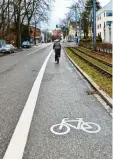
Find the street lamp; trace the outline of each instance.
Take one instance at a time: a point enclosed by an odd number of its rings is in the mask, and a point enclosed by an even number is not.
[[[106,31],[105,33],[106,29],[105,31],[105,25],[104,28],[104,43],[106,39]]]
[[[96,0],[93,0],[93,49],[95,49],[96,41]]]

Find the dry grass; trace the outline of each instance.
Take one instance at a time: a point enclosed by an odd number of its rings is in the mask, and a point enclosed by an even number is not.
[[[99,85],[101,89],[107,93],[108,95],[112,97],[112,79],[110,78],[108,78],[104,75],[103,75],[99,72],[90,66],[85,62],[78,57],[78,56],[73,53],[68,49],[66,49],[66,50],[68,54],[75,62],[81,69],[85,72],[93,79],[96,84],[97,82],[97,85]]]
[[[5,54],[1,53],[0,52],[0,56],[3,56]]]

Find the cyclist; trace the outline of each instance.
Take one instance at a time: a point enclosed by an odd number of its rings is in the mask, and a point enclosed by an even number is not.
[[[60,53],[61,51],[61,46],[59,38],[58,40],[57,38],[54,42],[53,48],[55,51],[55,61],[59,62]]]

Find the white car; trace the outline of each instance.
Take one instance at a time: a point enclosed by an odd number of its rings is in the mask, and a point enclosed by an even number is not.
[[[0,52],[5,53],[14,53],[15,51],[15,47],[11,44],[6,44],[4,45],[0,48]]]

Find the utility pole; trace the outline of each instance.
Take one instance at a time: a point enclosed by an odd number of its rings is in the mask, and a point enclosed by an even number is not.
[[[80,35],[80,40],[81,38],[81,12],[80,15],[80,27],[79,25],[80,29],[79,27]]]
[[[81,39],[81,10],[82,8],[79,3],[82,1],[78,1],[80,2],[76,4],[78,9],[79,9],[79,14],[78,12],[79,20],[79,39]]]
[[[75,3],[75,35],[76,37],[77,29],[77,8]]]
[[[96,42],[96,0],[93,0],[93,48],[95,48]]]

